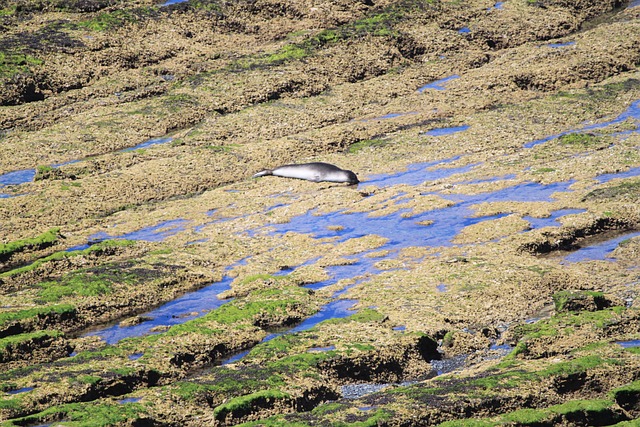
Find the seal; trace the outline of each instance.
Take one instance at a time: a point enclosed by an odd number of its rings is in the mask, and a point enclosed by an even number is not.
[[[325,181],[330,182],[346,183],[353,185],[360,183],[355,173],[349,170],[344,170],[334,165],[321,162],[311,162],[313,163],[283,165],[272,170],[266,170],[256,173],[253,178],[270,175],[282,177],[302,179],[317,182]]]

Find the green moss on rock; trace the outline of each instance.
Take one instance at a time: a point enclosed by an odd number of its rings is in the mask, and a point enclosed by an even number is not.
[[[258,407],[268,406],[272,406],[275,401],[290,398],[290,395],[279,390],[273,390],[263,390],[234,398],[225,403],[214,408],[213,414],[216,419],[221,421],[230,416],[237,419],[246,416]]]
[[[15,254],[27,250],[39,250],[51,246],[57,242],[60,236],[60,228],[51,228],[46,232],[34,238],[23,239],[4,244],[0,244],[0,262],[5,261]]]
[[[76,307],[70,304],[61,304],[57,305],[41,307],[36,307],[29,309],[9,312],[7,311],[0,313],[0,328],[14,322],[30,319],[39,320],[45,320],[54,317],[72,317],[76,315]]]
[[[138,425],[134,422],[147,418],[148,412],[146,407],[139,403],[130,403],[124,404],[93,402],[87,403],[73,403],[56,406],[47,409],[39,413],[19,418],[7,422],[2,426],[21,426],[44,422],[48,422],[65,419],[65,424],[88,427],[101,427],[121,425]]]
[[[25,273],[36,269],[47,262],[58,261],[79,256],[84,256],[96,253],[100,253],[113,248],[126,247],[135,245],[135,241],[125,240],[106,240],[79,251],[70,251],[72,252],[62,251],[56,252],[46,257],[35,260],[33,263],[14,269],[5,272],[0,274],[0,279],[4,277],[10,277]]]

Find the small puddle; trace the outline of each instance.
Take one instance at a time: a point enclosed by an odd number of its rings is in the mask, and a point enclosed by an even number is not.
[[[436,290],[441,293],[448,292],[448,288],[447,285],[443,284],[441,284],[436,286]]]
[[[463,34],[467,34],[471,32],[471,29],[468,27],[464,27],[460,29],[459,28],[458,33]]]
[[[452,372],[463,367],[465,364],[467,357],[468,356],[463,354],[449,358],[440,360],[434,360],[430,361],[432,368],[435,372],[436,376],[442,375],[446,373]]]
[[[368,119],[364,119],[358,120],[361,122],[365,122],[381,120],[386,120],[405,116],[410,115],[414,115],[418,114],[417,112],[413,111],[414,112],[394,113],[390,113],[385,115],[372,118]]]
[[[307,350],[307,352],[325,352],[332,351],[336,349],[336,347],[332,345],[333,346],[321,347],[314,347]]]
[[[417,92],[420,93],[428,89],[441,90],[439,91],[446,90],[446,88],[444,84],[454,79],[456,79],[460,77],[459,75],[453,75],[448,77],[447,77],[427,84],[417,89]]]
[[[560,48],[564,47],[571,46],[575,45],[577,43],[574,41],[568,41],[570,42],[554,43],[545,44],[544,47],[553,48]]]
[[[344,399],[357,399],[366,395],[374,393],[380,391],[393,385],[388,383],[387,384],[365,383],[360,384],[349,384],[341,386],[341,394]]]
[[[141,353],[135,353],[128,356],[128,358],[129,360],[134,361],[139,359],[145,354]]]
[[[23,388],[12,390],[6,392],[11,395],[15,395],[29,392],[35,389],[33,388],[35,387],[25,387]]]
[[[586,212],[586,209],[562,209],[551,212],[551,216],[544,218],[539,218],[528,216],[523,217],[523,219],[529,222],[531,226],[531,229],[537,229],[547,227],[554,227],[561,226],[561,224],[558,220],[565,216],[582,213]]]
[[[633,232],[624,234],[597,244],[592,245],[581,248],[566,256],[561,264],[572,263],[583,261],[600,260],[614,261],[614,259],[608,256],[612,252],[618,247],[621,242],[635,237],[640,236],[640,232]]]
[[[640,347],[640,340],[630,340],[628,341],[624,341],[616,342],[616,344],[617,344],[624,348],[635,348]]]
[[[462,125],[464,126],[451,127],[439,128],[430,130],[423,133],[420,135],[432,136],[436,137],[448,135],[455,133],[462,132],[468,130],[470,126],[466,125]]]
[[[119,404],[136,403],[140,401],[141,401],[142,398],[136,397],[130,397],[132,398],[128,398],[122,399],[117,401],[118,405]]]
[[[501,1],[494,4],[494,6],[488,8],[487,10],[490,11],[495,9],[496,10],[500,10],[504,9],[504,2]]]

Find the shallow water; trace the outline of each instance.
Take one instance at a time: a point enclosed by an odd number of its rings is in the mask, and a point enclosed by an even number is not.
[[[142,143],[132,147],[130,147],[120,150],[120,152],[128,152],[137,150],[147,148],[151,146],[170,142],[174,139],[169,137],[168,137],[165,137],[161,138],[156,138],[150,139]]]
[[[437,285],[436,288],[437,291],[443,293],[448,291],[448,286],[445,284],[439,284],[441,285]]]
[[[189,1],[187,0],[168,0],[164,3],[160,5],[163,6],[168,6],[173,4],[177,4]]]
[[[121,326],[117,324],[100,330],[89,332],[83,336],[98,336],[111,345],[125,338],[153,334],[152,329],[159,327],[171,326],[184,323],[198,317],[232,300],[219,299],[217,295],[230,289],[232,278],[225,276],[224,280],[212,284],[197,291],[188,293],[157,308],[141,315],[152,319],[134,326]]]
[[[8,185],[20,185],[25,183],[32,182],[36,174],[36,169],[27,169],[25,170],[21,170],[9,172],[2,175],[0,175],[0,189]],[[13,197],[20,194],[14,194],[0,193],[0,199]]]
[[[178,219],[163,221],[155,225],[142,228],[135,231],[118,235],[111,235],[105,232],[100,232],[89,236],[89,241],[99,241],[111,239],[140,240],[154,242],[159,242],[163,241],[169,237],[179,233],[185,231],[185,225],[191,222],[187,220],[178,218]]]
[[[623,341],[617,342],[615,343],[625,348],[633,348],[640,347],[640,340],[631,340],[627,341]]]
[[[608,255],[615,250],[621,242],[636,237],[640,236],[640,232],[631,232],[616,237],[597,244],[584,247],[568,255],[564,258],[564,262],[575,262],[595,260],[605,260],[611,261],[615,260]]]
[[[19,170],[6,173],[0,176],[0,187],[8,185],[19,185],[24,183],[31,182],[34,178],[36,174],[36,169],[26,169],[24,170]]]
[[[12,390],[7,391],[7,393],[11,395],[15,395],[29,392],[35,389],[33,388],[35,387],[25,387],[23,388]]]
[[[556,43],[551,43],[543,45],[546,47],[553,48],[560,48],[574,45],[577,43],[574,41],[568,41],[570,42]]]
[[[550,216],[545,218],[537,218],[529,216],[522,217],[526,220],[531,224],[531,229],[536,229],[546,227],[554,227],[561,226],[559,219],[565,216],[575,214],[586,212],[586,209],[560,209],[552,212]]]
[[[476,164],[462,166],[454,168],[450,168],[442,167],[459,159],[461,157],[457,156],[452,158],[438,161],[414,164],[407,166],[405,171],[389,174],[380,174],[368,176],[360,185],[372,185],[382,188],[400,184],[417,185],[430,181],[447,178],[455,174],[469,172]]]
[[[439,128],[430,130],[423,133],[420,135],[433,136],[443,136],[465,131],[469,129],[469,125],[462,125],[464,126],[451,127]]]
[[[335,350],[336,348],[335,346],[331,345],[332,346],[322,347],[314,347],[307,350],[307,352],[326,352]]]
[[[640,110],[640,99],[632,103],[625,111],[610,121],[588,125],[578,129],[569,130],[537,140],[524,144],[524,148],[532,148],[538,145],[571,133],[582,132],[598,129],[601,129],[616,124],[621,123],[629,119],[634,120],[636,126],[634,132],[639,130]]]
[[[136,403],[140,401],[141,399],[142,398],[138,398],[130,397],[132,398],[128,398],[122,399],[117,401],[117,403],[122,404],[132,403]]]
[[[604,174],[600,175],[595,178],[599,183],[605,183],[618,178],[625,178],[634,177],[640,175],[640,166],[638,167],[630,168],[629,170],[622,172],[613,173],[609,174]]]
[[[397,113],[391,113],[376,117],[368,119],[363,119],[359,121],[365,122],[380,120],[386,120],[409,115],[413,115],[418,114],[417,112],[413,111],[409,112]]]
[[[447,77],[427,84],[417,89],[417,92],[421,93],[426,90],[428,89],[441,90],[446,90],[446,88],[444,84],[454,79],[456,79],[460,77],[459,75],[454,75]]]
[[[313,328],[321,322],[326,320],[344,318],[350,316],[356,312],[352,309],[358,301],[350,299],[336,299],[323,306],[317,313],[306,319],[294,327],[287,330],[269,334],[260,342],[264,343],[283,335],[307,330]],[[247,350],[234,355],[224,360],[221,364],[225,365],[237,362],[241,360],[250,353],[251,350]],[[324,348],[320,349],[316,348],[315,351],[330,351],[330,348]]]

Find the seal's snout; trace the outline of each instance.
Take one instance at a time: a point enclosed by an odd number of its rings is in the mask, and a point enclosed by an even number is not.
[[[358,178],[354,172],[348,170],[344,172],[346,172],[348,177],[347,181],[349,185],[356,185],[360,182]]]

